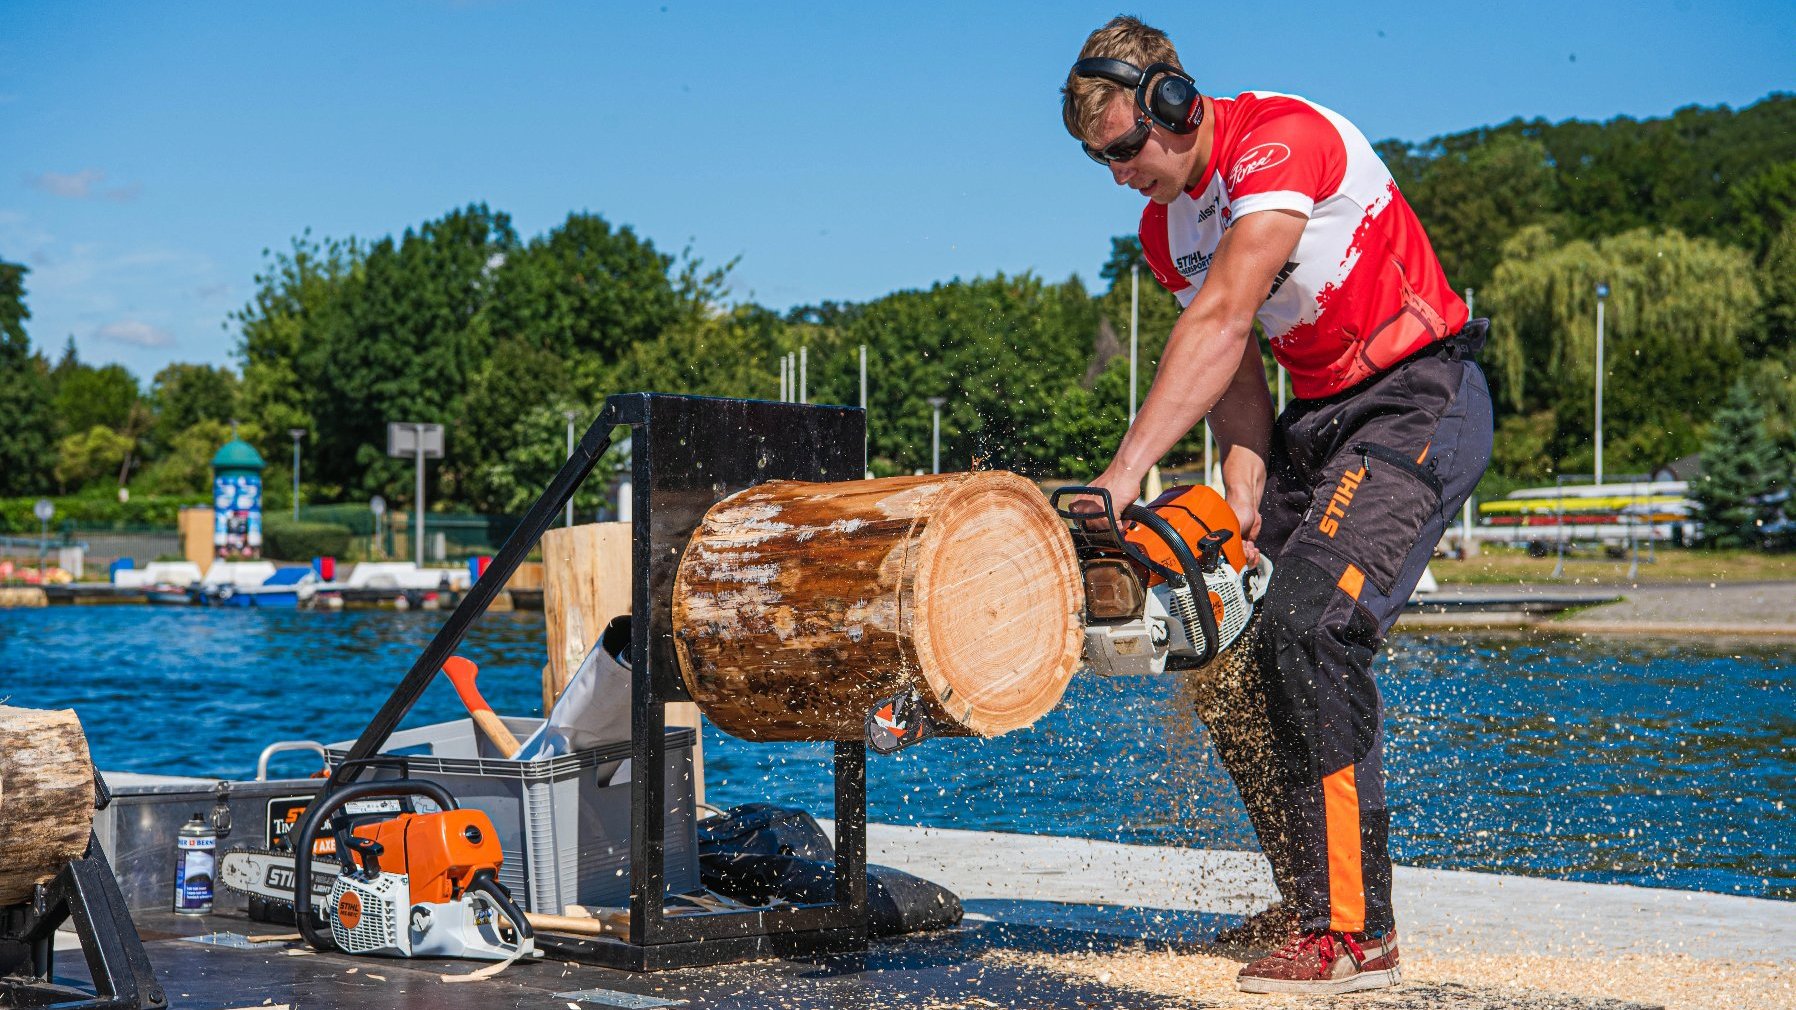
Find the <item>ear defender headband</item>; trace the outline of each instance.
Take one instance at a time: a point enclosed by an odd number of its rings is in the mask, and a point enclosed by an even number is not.
[[[1159,62],[1142,69],[1124,60],[1102,57],[1090,57],[1078,61],[1071,70],[1078,77],[1108,79],[1134,92],[1137,107],[1156,124],[1175,134],[1188,134],[1200,129],[1204,116],[1200,93],[1191,77],[1170,63]]]

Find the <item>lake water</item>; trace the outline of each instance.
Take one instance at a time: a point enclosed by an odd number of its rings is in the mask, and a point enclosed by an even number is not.
[[[1728,648],[1692,641],[1402,634],[1390,642],[1378,674],[1386,697],[1393,856],[1403,864],[1548,876],[1796,899],[1796,698],[1789,646]],[[361,611],[326,613],[115,606],[0,611],[0,700],[30,707],[77,709],[102,768],[249,778],[261,747],[276,739],[344,740],[357,735],[446,614]],[[1058,709],[1029,730],[993,740],[933,740],[893,758],[869,758],[869,813],[875,821],[1214,847],[1251,848],[1253,839],[1232,789],[1202,741],[1178,730],[1176,690],[1168,679],[1078,676]],[[708,800],[720,805],[771,799],[830,815],[828,745],[746,743],[706,729]],[[540,614],[493,614],[477,625],[461,652],[481,665],[482,691],[502,713],[534,713],[539,706],[544,634]],[[463,709],[441,679],[413,711],[407,726],[459,717]],[[290,755],[276,773],[309,774],[309,758]]]

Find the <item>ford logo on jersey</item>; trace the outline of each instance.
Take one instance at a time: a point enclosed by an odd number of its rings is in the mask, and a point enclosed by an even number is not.
[[[1251,147],[1240,156],[1229,171],[1228,181],[1231,186],[1237,185],[1248,175],[1260,170],[1281,164],[1290,157],[1291,150],[1286,144],[1277,142],[1267,142]]]

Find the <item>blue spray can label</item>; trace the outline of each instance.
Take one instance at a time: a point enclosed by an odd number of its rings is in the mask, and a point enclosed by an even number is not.
[[[217,836],[212,827],[203,821],[199,814],[194,814],[178,833],[175,872],[173,911],[182,914],[207,914],[213,910]]]

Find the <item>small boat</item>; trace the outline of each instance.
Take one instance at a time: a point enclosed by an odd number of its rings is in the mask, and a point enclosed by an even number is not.
[[[297,566],[278,569],[259,584],[243,585],[233,581],[208,583],[195,587],[193,595],[202,605],[290,609],[297,608],[310,602],[316,592],[318,579],[312,568]]]
[[[145,600],[148,604],[189,606],[194,603],[190,585],[176,585],[169,583],[159,583],[144,587]]]

